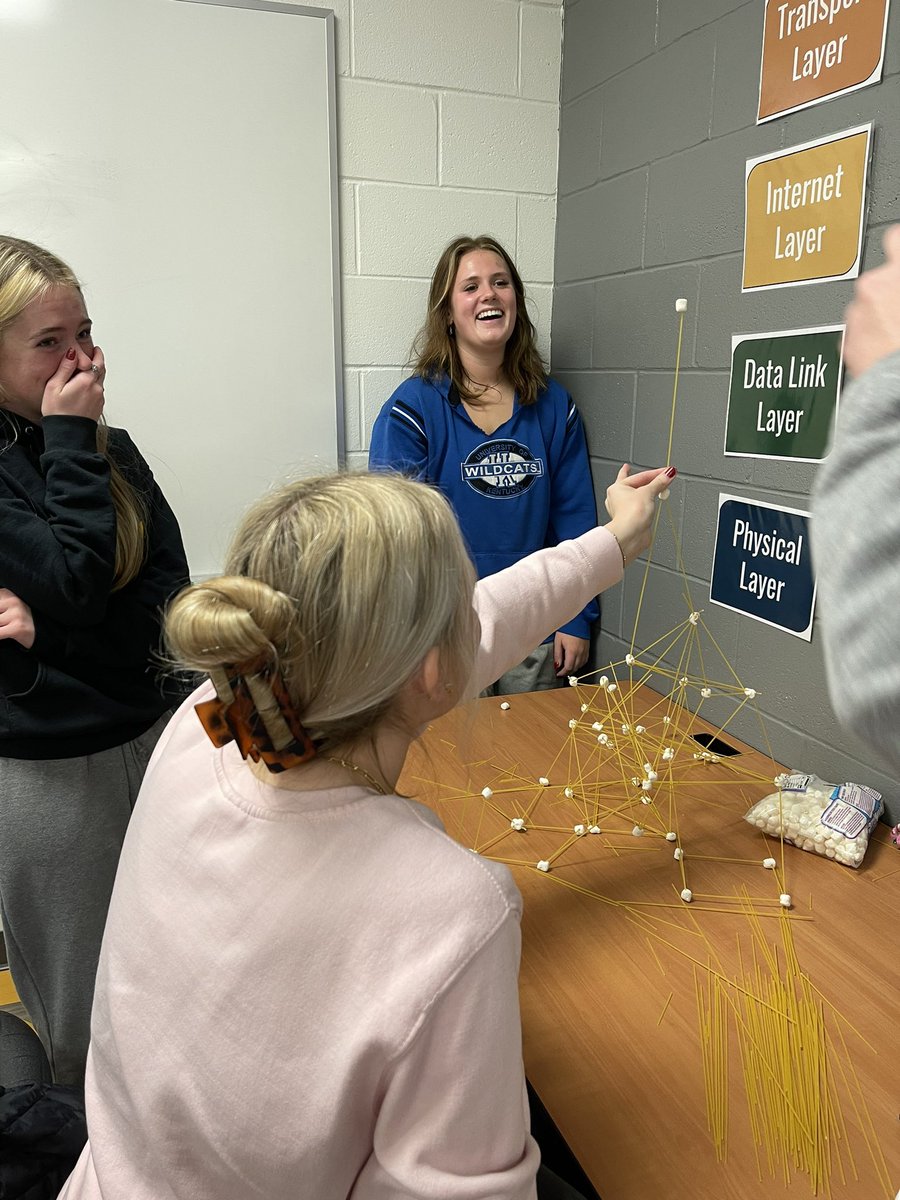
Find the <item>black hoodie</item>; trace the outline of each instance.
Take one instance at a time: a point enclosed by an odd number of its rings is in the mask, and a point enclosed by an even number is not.
[[[160,647],[160,613],[171,596],[190,581],[179,527],[148,466],[125,431],[109,429],[109,450],[126,479],[143,495],[148,512],[146,561],[137,577],[123,589],[112,591],[117,523],[109,485],[109,464],[96,447],[97,423],[79,416],[47,416],[40,426],[8,413],[0,413],[0,587],[8,588],[31,608],[37,636],[29,651],[10,639],[0,639],[0,758],[53,759],[88,755],[130,741],[154,724],[162,713],[185,696],[185,682],[163,675],[153,657]]]

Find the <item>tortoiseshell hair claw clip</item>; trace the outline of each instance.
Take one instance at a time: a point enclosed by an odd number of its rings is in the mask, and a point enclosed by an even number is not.
[[[219,669],[210,672],[210,677],[216,689],[216,698],[196,705],[196,711],[205,731],[214,745],[221,748],[234,740],[243,758],[263,763],[271,773],[279,773],[309,761],[317,754],[317,748],[295,713],[280,671],[265,668],[257,672],[229,674],[227,670]]]

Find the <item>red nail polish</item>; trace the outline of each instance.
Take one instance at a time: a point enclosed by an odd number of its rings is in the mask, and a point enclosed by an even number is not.
[[[66,353],[65,358],[71,361],[76,358],[76,351],[74,348],[70,348]]]
[[[675,477],[677,473],[677,469],[674,467],[669,467],[665,473],[666,478],[671,479]]]
[[[560,665],[558,662],[554,662],[554,668],[555,670],[559,670]]]

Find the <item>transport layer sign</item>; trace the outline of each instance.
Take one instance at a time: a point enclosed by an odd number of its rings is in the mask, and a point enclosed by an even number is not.
[[[880,81],[882,77],[890,0],[766,0],[761,64],[757,124],[811,106]]]

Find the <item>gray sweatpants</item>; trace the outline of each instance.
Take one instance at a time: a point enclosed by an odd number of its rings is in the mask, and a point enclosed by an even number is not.
[[[487,688],[480,693],[481,697],[498,696],[544,690],[551,690],[567,685],[567,680],[556,677],[553,661],[554,645],[552,641],[539,646],[520,663],[513,667]]]
[[[89,1038],[92,998],[100,947],[114,879],[125,832],[150,755],[171,714],[167,712],[152,728],[130,743],[86,757],[37,761],[0,758],[0,910],[13,982],[49,1056],[55,1083],[82,1084]]]

